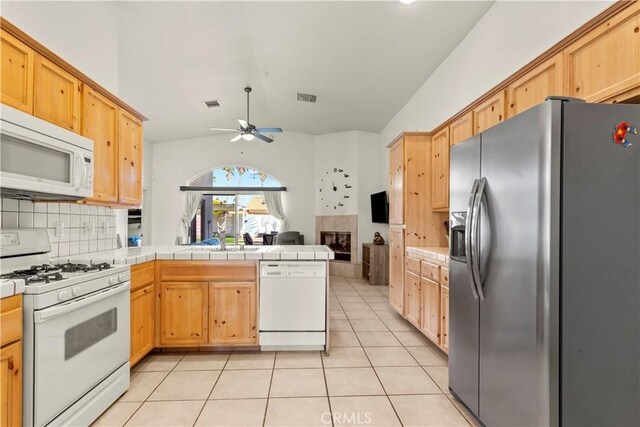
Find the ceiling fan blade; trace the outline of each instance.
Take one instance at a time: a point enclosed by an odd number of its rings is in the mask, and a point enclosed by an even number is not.
[[[242,138],[242,134],[238,134],[238,135],[230,140],[230,142],[236,142]]]
[[[284,131],[280,128],[258,128],[257,127],[256,132],[265,133],[281,133]]]
[[[256,132],[252,134],[257,138],[268,143],[274,142],[272,141],[274,140],[266,136]]]
[[[239,131],[237,129],[223,128],[210,128],[211,131],[224,131],[231,132],[235,132]]]
[[[243,130],[248,128],[249,125],[248,122],[242,119],[238,119],[238,121],[240,125]]]

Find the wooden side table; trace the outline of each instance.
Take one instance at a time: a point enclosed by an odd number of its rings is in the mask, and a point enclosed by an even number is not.
[[[362,263],[363,261],[362,276],[363,280],[367,281],[370,285],[377,286],[387,286],[389,282],[389,272],[388,268],[389,258],[389,249],[388,245],[375,245],[371,243],[362,244]]]

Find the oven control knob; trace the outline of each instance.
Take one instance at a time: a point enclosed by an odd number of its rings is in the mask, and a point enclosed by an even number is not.
[[[113,285],[114,285],[118,283],[118,278],[114,276],[113,276],[109,278],[109,283]]]
[[[77,296],[81,293],[81,289],[78,287],[74,287],[72,290],[72,294],[73,296]]]
[[[61,301],[63,301],[69,298],[70,296],[70,292],[67,290],[63,290],[58,293],[58,299]]]
[[[119,281],[124,282],[126,279],[126,275],[123,273],[119,275],[118,278]]]

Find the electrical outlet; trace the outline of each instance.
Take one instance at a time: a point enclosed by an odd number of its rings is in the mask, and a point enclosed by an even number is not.
[[[89,221],[88,221],[83,224],[85,232],[90,235],[94,235],[95,233],[95,222]]]
[[[108,235],[110,231],[110,226],[108,221],[104,221],[106,222],[103,222],[103,227],[105,236],[106,235]]]
[[[63,237],[64,235],[64,223],[60,222],[59,221],[56,225],[55,232],[55,236],[58,237]]]

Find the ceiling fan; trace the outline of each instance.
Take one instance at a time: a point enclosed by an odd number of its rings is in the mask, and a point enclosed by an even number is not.
[[[250,141],[257,138],[268,143],[273,142],[273,139],[263,134],[264,133],[281,133],[284,131],[280,128],[256,128],[253,124],[249,123],[249,99],[252,88],[250,87],[245,87],[244,90],[247,95],[247,120],[239,119],[240,129],[218,128],[209,128],[213,131],[239,132],[240,133],[229,141],[235,142],[241,139],[248,141]]]

